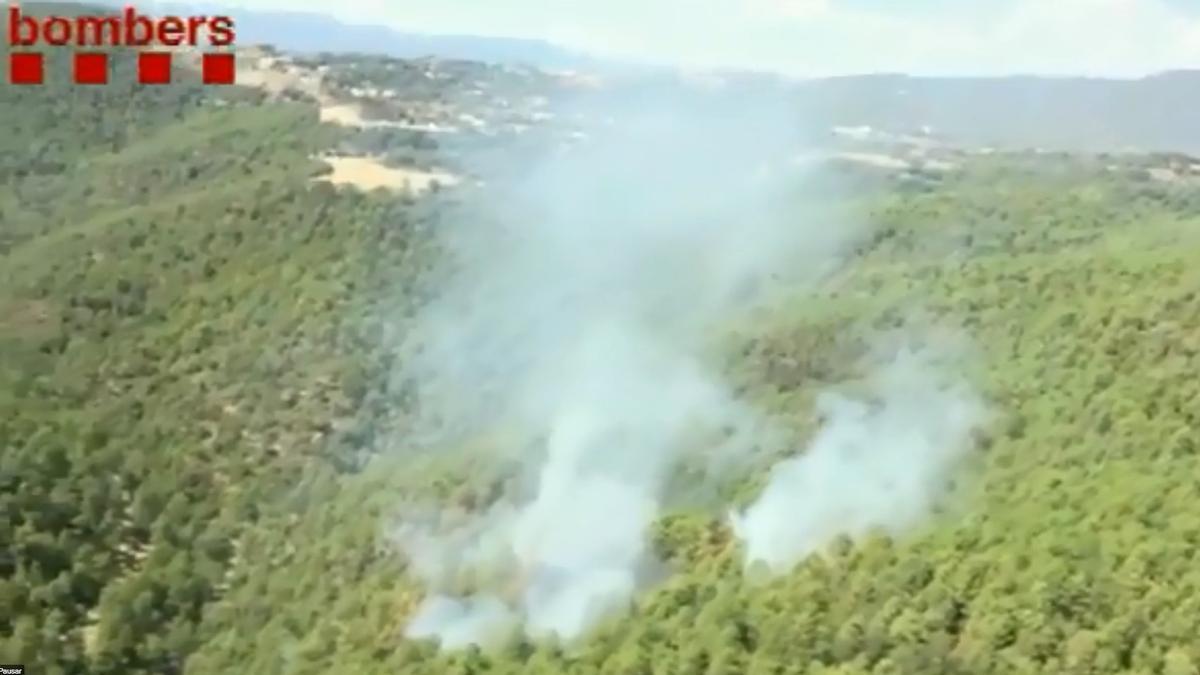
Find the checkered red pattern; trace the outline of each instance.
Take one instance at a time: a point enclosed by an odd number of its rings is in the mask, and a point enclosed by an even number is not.
[[[141,51],[136,54],[138,83],[142,85],[164,85],[186,80],[175,75],[175,53],[168,51]],[[73,83],[83,85],[100,85],[109,83],[112,62],[125,56],[100,52],[78,52],[73,55],[71,76]],[[36,51],[14,51],[9,54],[8,83],[15,85],[43,85],[48,77],[53,78],[56,74],[47,74],[45,53]],[[231,52],[214,52],[201,55],[201,71],[199,80],[207,85],[233,85],[236,80],[236,55]]]

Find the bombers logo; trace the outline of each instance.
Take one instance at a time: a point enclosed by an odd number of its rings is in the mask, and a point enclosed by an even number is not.
[[[74,48],[73,81],[78,84],[104,84],[108,82],[110,52],[101,49],[126,47],[137,51],[138,81],[142,84],[169,84],[172,80],[173,50],[184,48],[227,48],[233,45],[236,37],[234,20],[227,16],[162,16],[155,18],[141,14],[131,6],[118,13],[96,16],[72,15],[25,14],[19,5],[10,5],[7,14],[7,43],[9,47],[9,82],[13,84],[42,84],[46,78],[44,53],[39,48]],[[206,52],[201,55],[203,83],[208,84],[234,84],[236,70],[234,53],[227,50]]]

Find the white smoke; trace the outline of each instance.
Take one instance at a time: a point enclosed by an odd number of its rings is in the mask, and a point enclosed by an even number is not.
[[[828,393],[817,402],[825,423],[805,453],[776,465],[760,498],[743,512],[731,516],[735,533],[745,544],[747,563],[763,562],[774,572],[785,571],[841,534],[856,538],[877,530],[896,535],[925,518],[945,493],[947,479],[970,446],[970,434],[984,419],[984,403],[964,381],[942,381],[921,352],[903,352],[876,374],[871,402]]]
[[[624,610],[656,568],[647,533],[668,499],[668,481],[684,463],[707,466],[712,477],[761,446],[763,422],[735,396],[705,354],[714,336],[754,301],[754,291],[769,279],[806,283],[833,269],[858,230],[815,216],[787,195],[799,178],[780,169],[795,150],[791,109],[787,101],[715,96],[699,103],[643,90],[633,103],[586,111],[591,117],[615,119],[583,146],[554,155],[526,174],[492,177],[482,198],[486,207],[443,233],[453,264],[441,294],[418,320],[420,347],[411,353],[404,376],[418,382],[421,410],[447,440],[498,429],[521,441],[493,451],[523,467],[531,489],[512,489],[482,513],[458,513],[442,507],[406,513],[394,535],[430,593],[407,628],[409,637],[437,637],[445,648],[487,643],[519,628],[532,637],[577,638],[602,618]],[[787,535],[814,541],[825,506],[815,511],[809,529],[791,530],[777,522],[777,508],[791,505],[775,487],[739,523],[756,555],[771,555],[761,536]],[[903,429],[892,417],[854,413],[834,433],[837,438]],[[914,430],[909,444],[956,442],[953,432],[927,438]],[[918,477],[897,498],[922,499]],[[792,555],[806,547],[781,543]]]
[[[503,602],[492,596],[469,597],[464,599],[435,595],[428,598],[407,628],[407,634],[414,638],[437,638],[444,649],[458,649],[474,644],[486,643],[502,639],[514,621],[511,611]]]

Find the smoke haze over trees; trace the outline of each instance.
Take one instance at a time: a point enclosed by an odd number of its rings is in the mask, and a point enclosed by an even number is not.
[[[505,165],[499,150],[482,157],[490,181],[420,194],[369,193],[315,181],[326,148],[366,142],[355,130],[320,124],[316,106],[241,89],[132,87],[131,65],[104,87],[0,88],[8,133],[0,141],[0,608],[0,660],[45,673],[783,673],[1195,673],[1200,662],[1196,413],[1200,408],[1199,186],[1186,172],[1163,172],[1161,157],[966,154],[959,168],[922,179],[852,166],[793,167],[790,143],[810,120],[774,91],[709,109],[689,107],[721,95],[630,101],[611,116],[625,123],[561,153],[549,142]],[[424,153],[471,150],[409,129]]]

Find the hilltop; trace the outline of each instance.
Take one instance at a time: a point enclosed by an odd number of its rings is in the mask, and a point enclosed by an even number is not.
[[[1200,155],[1200,70],[1178,70],[1135,79],[1012,75],[1008,77],[924,77],[901,73],[874,73],[807,79],[734,71],[691,72],[685,69],[639,63],[586,54],[544,41],[483,36],[417,34],[380,26],[346,24],[326,14],[262,11],[225,7],[217,3],[163,3],[160,11],[231,14],[237,20],[241,45],[267,44],[312,57],[352,54],[369,59],[389,58],[479,62],[511,67],[597,75],[615,83],[655,78],[659,84],[692,78],[705,81],[733,96],[765,87],[794,89],[798,110],[804,111],[798,122],[813,139],[821,139],[832,126],[868,126],[895,134],[908,134],[927,128],[959,144],[1077,152],[1182,152]]]
[[[273,95],[316,101],[321,107],[321,119],[361,131],[336,152],[371,157],[394,167],[431,169],[444,180],[465,170],[455,158],[469,151],[477,174],[481,147],[490,145],[507,149],[573,145],[604,121],[588,118],[610,102],[636,97],[640,89],[649,87],[701,108],[732,99],[791,101],[796,111],[793,162],[835,161],[921,180],[953,170],[967,159],[997,154],[1036,161],[1038,156],[1073,154],[1088,157],[1111,170],[1150,180],[1181,180],[1196,175],[1197,165],[1188,155],[1200,151],[1192,142],[1200,132],[1180,93],[1199,89],[1200,73],[1179,72],[1135,81],[1020,79],[941,80],[893,76],[877,76],[794,83],[770,77],[714,74],[709,76],[607,75],[440,58],[400,59],[383,56],[297,56],[270,49],[245,48],[239,80]],[[434,167],[412,148],[435,148],[444,167]],[[1097,116],[1088,96],[1109,102]],[[1083,115],[1088,124],[1074,122]]]

